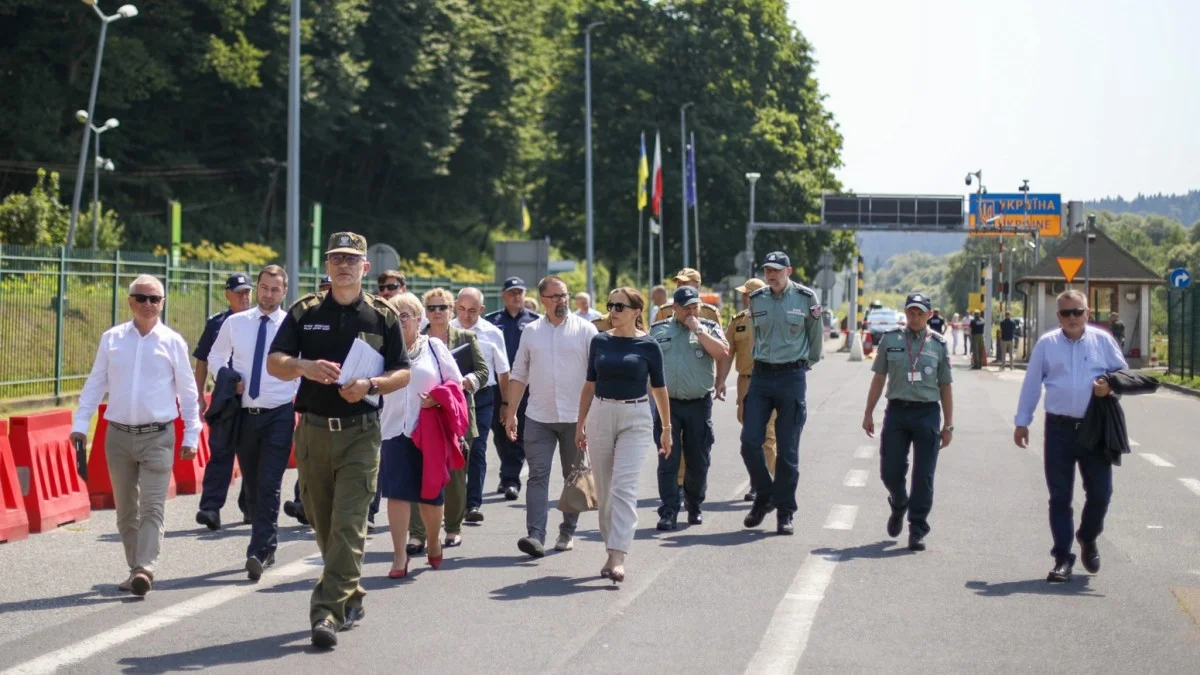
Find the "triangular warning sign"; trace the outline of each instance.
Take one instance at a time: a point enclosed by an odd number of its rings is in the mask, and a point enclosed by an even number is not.
[[[1083,258],[1057,257],[1056,260],[1065,277],[1067,282],[1071,283],[1085,260]]]

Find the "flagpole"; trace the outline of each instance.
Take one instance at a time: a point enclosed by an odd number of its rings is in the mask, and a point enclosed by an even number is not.
[[[659,249],[659,277],[665,277],[665,270],[664,247],[663,241],[665,237],[665,228],[660,221],[658,245]]]
[[[637,242],[638,240],[637,267],[635,281],[635,286],[640,288],[641,282],[642,262],[643,244],[642,240],[643,228],[643,209],[639,208],[638,212],[639,216]]]
[[[693,218],[695,231],[694,236],[696,255],[696,270],[701,271],[700,238],[700,225],[698,211],[699,196],[698,191],[698,183],[696,175],[695,148],[695,140],[694,131],[690,133],[690,140],[691,140],[689,157],[690,171],[689,179],[691,183],[693,199]]]
[[[681,181],[683,202],[682,207],[682,267],[689,267],[689,244],[687,192],[687,168],[686,129],[686,108],[693,106],[694,102],[687,102],[680,107],[681,133]]]
[[[648,272],[647,285],[648,291],[654,287],[654,245],[653,222],[653,218],[651,218],[651,224],[648,230],[648,241],[647,245],[648,249]]]

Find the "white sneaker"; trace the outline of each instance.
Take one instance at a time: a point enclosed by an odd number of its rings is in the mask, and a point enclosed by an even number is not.
[[[573,550],[574,544],[572,535],[564,533],[560,533],[554,546],[554,550],[562,552]]]

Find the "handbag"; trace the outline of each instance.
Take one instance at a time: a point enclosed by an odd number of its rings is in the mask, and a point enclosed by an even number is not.
[[[561,495],[558,501],[558,509],[563,512],[572,514],[595,510],[597,509],[597,498],[594,480],[591,468],[585,455],[578,460],[565,480]]]

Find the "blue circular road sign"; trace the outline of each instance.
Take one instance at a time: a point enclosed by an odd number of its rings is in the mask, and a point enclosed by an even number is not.
[[[1169,273],[1169,282],[1171,287],[1177,289],[1185,289],[1189,287],[1192,279],[1190,273],[1184,268],[1176,268]]]

